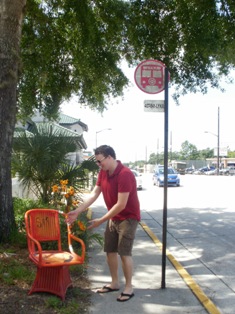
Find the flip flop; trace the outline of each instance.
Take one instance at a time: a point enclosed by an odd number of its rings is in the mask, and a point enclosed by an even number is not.
[[[95,292],[100,293],[107,293],[112,292],[119,291],[119,289],[113,289],[109,287],[106,285],[101,288],[96,290],[98,291]]]
[[[130,300],[133,296],[134,298],[134,293],[130,294],[122,293],[121,294],[119,297],[118,299],[117,297],[117,301],[120,302],[124,302]],[[125,299],[121,299],[121,297],[129,297]]]

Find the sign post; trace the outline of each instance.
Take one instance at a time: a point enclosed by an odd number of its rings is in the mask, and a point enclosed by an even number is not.
[[[164,289],[166,285],[165,281],[166,265],[166,255],[167,233],[167,194],[168,188],[167,190],[168,184],[168,70],[169,69],[165,68],[165,110],[164,129],[165,127],[164,134],[164,193],[163,214],[163,222],[162,239],[163,243],[162,250],[162,278],[161,287]]]
[[[147,60],[140,63],[137,67],[134,74],[136,85],[144,92],[150,94],[155,94],[159,93],[164,90],[165,101],[155,100],[148,100],[144,101],[144,111],[153,112],[165,112],[164,121],[164,191],[163,214],[163,220],[162,243],[163,241],[162,250],[162,276],[161,287],[164,289],[166,285],[165,283],[166,263],[166,254],[167,232],[167,199],[168,177],[168,84],[170,77],[168,70],[165,65],[161,62],[157,60]]]

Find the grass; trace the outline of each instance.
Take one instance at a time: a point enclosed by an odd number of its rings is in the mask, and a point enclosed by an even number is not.
[[[86,265],[72,266],[70,271],[73,287],[67,289],[66,298],[64,302],[57,296],[47,293],[33,293],[32,295],[28,296],[29,291],[35,278],[36,272],[36,268],[32,262],[28,258],[28,252],[27,248],[22,249],[15,245],[0,245],[0,280],[1,284],[0,299],[0,311],[2,314],[19,313],[23,313],[18,310],[21,305],[24,309],[24,313],[40,313],[51,314],[55,313],[62,314],[78,314],[87,313],[90,303],[90,295],[89,282],[86,271]],[[5,306],[8,304],[10,305],[10,309]]]
[[[34,273],[29,269],[27,265],[25,265],[21,260],[20,264],[18,260],[14,258],[16,256],[11,254],[12,258],[6,257],[10,255],[4,252],[3,255],[7,256],[2,258],[1,257],[0,272],[0,280],[4,283],[8,285],[13,285],[18,282],[22,282],[23,281],[28,284],[33,281],[34,277]]]

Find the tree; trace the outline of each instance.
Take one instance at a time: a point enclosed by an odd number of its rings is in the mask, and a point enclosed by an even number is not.
[[[155,153],[151,153],[149,157],[148,163],[154,165],[156,165],[158,163],[157,156]]]
[[[198,153],[196,146],[192,144],[187,141],[186,141],[182,143],[180,152],[181,158],[181,160],[194,160],[198,159],[199,155],[199,151]]]
[[[7,240],[11,232],[15,227],[12,197],[11,176],[11,159],[12,141],[16,118],[16,92],[18,77],[19,62],[20,58],[19,53],[23,13],[26,0],[13,0],[11,1],[5,0],[0,1],[0,13],[1,17],[0,22],[0,102],[0,182],[0,241]]]
[[[202,159],[213,158],[214,156],[214,150],[209,148],[205,148],[207,149],[204,149],[200,151],[200,156],[198,157]]]
[[[179,153],[175,151],[171,152],[169,152],[169,156],[170,160],[173,160],[171,161],[176,160],[181,160],[181,157]]]
[[[102,111],[107,107],[109,94],[115,96],[122,94],[123,88],[128,82],[120,68],[120,62],[124,58],[132,65],[137,63],[141,60],[153,58],[160,60],[166,64],[171,74],[171,81],[176,89],[175,99],[186,92],[207,91],[208,86],[218,87],[221,75],[228,75],[230,67],[235,65],[234,51],[235,45],[234,40],[235,6],[232,0],[210,0],[206,1],[184,0],[164,1],[146,0],[142,1],[136,0],[125,1],[115,0],[78,0],[28,0],[26,15],[24,21],[22,43],[21,42],[23,66],[19,89],[19,98],[20,116],[24,117],[30,115],[35,107],[42,110],[47,115],[56,114],[62,101],[69,98],[73,94],[78,96],[78,101],[95,109]]]
[[[102,0],[27,0],[27,7],[25,8],[26,0],[1,0],[0,7],[0,117],[0,241],[7,239],[14,224],[11,193],[11,178],[10,171],[12,141],[17,112],[18,118],[25,119],[36,108],[49,117],[56,116],[61,102],[76,94],[80,103],[102,112],[107,107],[109,95],[120,96],[128,81],[120,68],[121,61],[124,57],[131,66],[144,59],[151,58],[160,60],[166,64],[170,71],[172,84],[177,88],[176,100],[180,93],[199,90],[205,93],[208,86],[218,87],[220,75],[227,75],[235,63],[234,50],[235,46],[234,35],[235,6],[233,0],[211,0],[205,1],[187,0],[162,1],[148,0]],[[25,14],[21,41],[21,33],[24,10]],[[21,60],[19,51],[21,42]],[[21,75],[17,77],[20,69]],[[17,82],[18,90],[16,94]]]
[[[230,151],[229,149],[228,154],[228,158],[234,158],[235,156],[235,151]]]
[[[7,241],[11,232],[15,225],[12,199],[11,176],[11,165],[12,143],[16,118],[25,119],[30,116],[35,108],[40,110],[45,116],[56,118],[61,102],[73,95],[78,95],[79,101],[99,111],[103,111],[106,106],[105,98],[109,95],[118,96],[122,94],[123,87],[128,83],[127,79],[119,67],[121,59],[122,33],[126,12],[124,8],[127,3],[120,1],[62,0],[28,0],[26,6],[26,0],[2,0],[0,4],[0,37],[1,41],[0,52],[0,142],[0,242]],[[23,15],[25,11],[22,41],[21,35]],[[17,75],[21,69],[21,76]],[[20,56],[20,43],[21,45],[21,59]]]
[[[164,163],[164,152],[162,152],[155,154],[156,153],[151,153],[149,157],[148,163],[153,165],[162,164]]]
[[[27,9],[24,21],[21,46],[23,65],[21,78],[19,84],[19,104],[20,110],[19,115],[22,119],[32,114],[34,108],[38,108],[46,117],[56,116],[62,101],[76,95],[79,103],[100,111],[105,109],[110,95],[121,96],[123,88],[128,82],[120,67],[122,52],[124,25],[126,18],[126,2],[115,0],[96,1],[84,0],[80,1],[74,0],[49,0],[45,1],[27,0]]]

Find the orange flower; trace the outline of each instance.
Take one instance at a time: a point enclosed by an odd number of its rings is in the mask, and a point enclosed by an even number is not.
[[[52,189],[53,193],[59,192],[58,191],[58,187],[59,186],[56,185],[52,186]]]
[[[85,231],[86,229],[86,227],[82,221],[78,221],[78,225],[81,231]]]
[[[67,185],[68,183],[68,179],[64,180],[60,180],[60,185]]]
[[[66,185],[61,185],[61,189],[62,191],[66,191]]]
[[[53,196],[52,203],[53,203],[57,206],[58,205],[66,205],[67,207],[66,211],[69,211],[71,206],[76,207],[79,202],[77,199],[75,187],[71,186],[68,187],[68,179],[65,180],[60,180],[60,184],[58,185],[53,185],[52,188],[52,192]]]
[[[69,189],[68,188],[68,192],[70,195],[74,195],[75,193],[75,191],[73,187],[71,185]]]
[[[65,196],[66,199],[68,199],[70,195],[69,193],[66,193]]]
[[[73,200],[72,203],[73,206],[77,206],[79,203],[79,201],[77,200]]]

